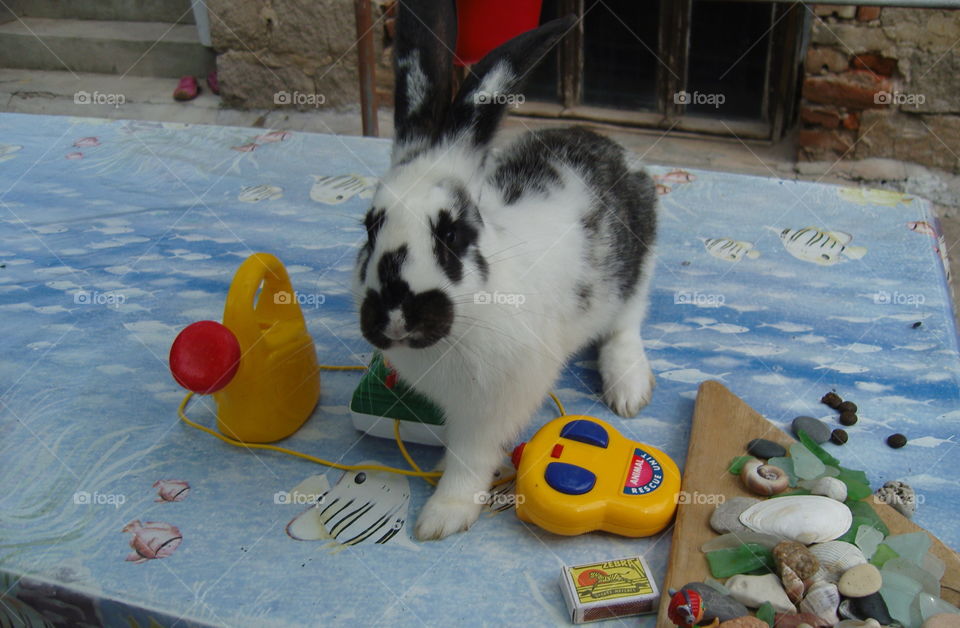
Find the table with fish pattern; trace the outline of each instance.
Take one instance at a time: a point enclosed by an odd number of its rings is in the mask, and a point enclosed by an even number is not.
[[[411,540],[412,523],[432,489],[421,480],[368,471],[363,478],[276,453],[234,448],[178,422],[176,408],[184,393],[168,373],[167,353],[178,330],[199,319],[220,319],[227,289],[238,265],[255,250],[274,253],[285,263],[301,303],[322,364],[365,364],[371,352],[360,333],[349,287],[353,260],[365,237],[361,221],[377,178],[387,168],[390,141],[259,129],[4,114],[0,116],[0,465],[0,623],[19,625],[235,626],[563,624],[569,620],[559,588],[560,567],[644,554],[658,582],[664,577],[672,530],[636,541],[605,534],[559,537],[518,521],[505,499],[494,502],[469,532],[426,544]],[[846,466],[865,470],[875,488],[892,479],[913,485],[921,502],[914,520],[955,548],[960,547],[958,451],[960,360],[943,262],[945,247],[928,201],[892,192],[649,165],[662,200],[657,266],[644,338],[658,382],[652,402],[636,419],[620,419],[601,403],[594,350],[573,357],[554,388],[569,412],[602,417],[634,439],[656,446],[684,464],[697,385],[715,378],[780,427],[802,414],[836,420],[819,398],[832,388],[859,405],[859,418],[845,447],[826,445]],[[357,435],[347,408],[358,372],[323,372],[321,400],[312,418],[284,445],[319,457],[406,466],[393,441]],[[361,515],[347,519],[309,506],[319,495],[328,504],[362,503]],[[188,410],[193,419],[214,425],[212,401],[201,397]],[[428,469],[439,459],[439,449],[411,444],[413,458]],[[524,436],[555,416],[547,399]],[[883,441],[895,431],[908,435],[909,445],[893,451]]]

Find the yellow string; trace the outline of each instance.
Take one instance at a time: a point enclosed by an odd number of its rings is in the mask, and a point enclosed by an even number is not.
[[[195,392],[188,392],[178,407],[178,416],[187,425],[211,435],[230,445],[243,448],[275,451],[344,471],[358,471],[362,470],[381,471],[422,478],[429,483],[435,486],[437,482],[433,479],[441,476],[442,472],[424,472],[411,457],[400,437],[400,419],[394,419],[394,436],[401,453],[408,464],[414,469],[413,471],[381,465],[345,465],[274,445],[258,443],[247,443],[233,439],[193,421],[186,416],[185,409]],[[339,365],[319,365],[319,369],[334,371],[349,371],[366,370],[367,366]],[[556,405],[561,416],[566,415],[565,408],[556,395],[551,391],[549,395]],[[516,478],[515,474],[496,481],[491,487],[496,487]]]

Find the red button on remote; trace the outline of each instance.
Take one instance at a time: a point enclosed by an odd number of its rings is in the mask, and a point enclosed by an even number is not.
[[[555,444],[551,452],[551,458],[558,458],[561,456],[563,449],[563,445],[558,443],[559,444]]]

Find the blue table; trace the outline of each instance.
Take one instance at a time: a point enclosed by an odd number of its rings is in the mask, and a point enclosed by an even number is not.
[[[597,534],[564,539],[523,524],[510,512],[486,512],[470,532],[427,544],[411,542],[408,528],[431,490],[422,480],[396,480],[409,495],[407,524],[386,544],[293,540],[284,529],[305,505],[279,498],[309,478],[303,490],[337,486],[341,473],[278,454],[237,450],[178,422],[175,410],[184,393],[170,377],[165,360],[175,333],[194,320],[218,318],[235,268],[253,251],[273,252],[286,264],[297,292],[315,297],[303,309],[322,364],[365,364],[371,351],[359,332],[348,284],[372,184],[388,165],[389,141],[248,129],[0,114],[0,427],[0,581],[3,612],[25,622],[43,615],[66,623],[264,626],[562,624],[567,616],[558,585],[560,566],[643,554],[659,582],[665,573],[671,531],[642,541]],[[652,167],[662,186],[661,232],[650,314],[644,330],[658,385],[652,404],[636,419],[620,420],[598,401],[599,379],[591,350],[575,357],[554,389],[570,412],[603,417],[632,437],[662,449],[684,466],[693,401],[698,382],[715,377],[779,426],[800,414],[836,418],[818,399],[831,388],[859,404],[861,417],[845,447],[826,446],[848,467],[865,469],[874,486],[899,478],[915,486],[922,501],[915,520],[955,548],[960,546],[960,481],[956,472],[960,359],[931,205],[923,199],[802,182]],[[311,420],[284,445],[322,457],[405,466],[394,442],[357,435],[346,408],[358,373],[324,373],[321,403]],[[836,264],[818,264],[813,232],[796,233],[813,225],[847,246]],[[440,457],[435,448],[411,446],[411,455],[428,468]],[[192,404],[190,415],[212,426],[210,401]],[[901,450],[889,449],[883,439],[900,430],[912,440]],[[526,435],[556,414],[547,400]]]

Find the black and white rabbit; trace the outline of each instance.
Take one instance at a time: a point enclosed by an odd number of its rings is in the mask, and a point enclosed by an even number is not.
[[[359,253],[354,280],[363,335],[386,355],[406,382],[435,401],[445,413],[447,438],[443,477],[419,516],[415,530],[418,539],[439,539],[467,529],[477,518],[496,467],[551,388],[569,356],[589,343],[598,341],[604,400],[620,416],[634,416],[651,398],[654,379],[640,335],[653,268],[657,202],[654,185],[647,173],[629,170],[621,146],[582,127],[529,132],[500,154],[491,152],[490,143],[510,99],[521,87],[522,79],[574,24],[573,18],[558,19],[506,42],[475,65],[452,100],[452,53],[457,35],[454,0],[400,2],[395,50],[396,68],[395,138],[390,169],[381,180],[365,219],[368,240]]]

